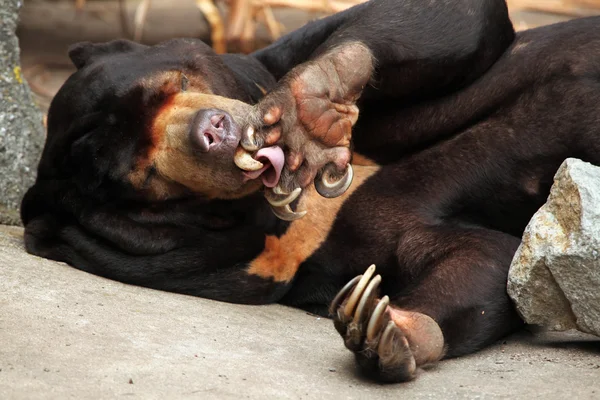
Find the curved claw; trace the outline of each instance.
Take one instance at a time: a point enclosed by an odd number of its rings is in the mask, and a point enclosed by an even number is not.
[[[265,192],[265,197],[270,204],[274,207],[282,207],[291,203],[301,194],[302,190],[301,188],[295,188],[291,193],[287,194],[276,194],[274,190]]]
[[[372,341],[375,339],[376,335],[379,331],[383,322],[383,316],[390,302],[389,297],[386,295],[379,301],[372,314],[369,320],[367,327],[367,340]]]
[[[354,314],[355,308],[370,280],[374,273],[376,268],[374,264],[367,269],[360,279],[348,300],[344,308],[344,312],[345,316],[350,317]]]
[[[389,321],[381,336],[378,348],[378,352],[380,355],[385,353],[385,348],[390,346],[390,342],[393,338],[394,331],[396,327],[396,325],[393,321]]]
[[[276,207],[272,206],[271,208],[273,213],[280,219],[287,221],[294,221],[303,217],[307,214],[307,211],[295,212],[290,208],[289,204],[281,207]]]
[[[335,175],[335,166],[331,164],[326,166],[324,171],[318,176],[315,182],[315,189],[320,195],[326,198],[334,198],[344,194],[351,184],[353,179],[353,167],[349,164],[347,165],[345,173],[340,179],[334,180],[330,179]]]
[[[362,277],[362,275],[358,275],[346,284],[337,294],[333,300],[330,306],[329,311],[330,315],[334,315],[338,307],[342,302],[342,301],[350,291],[357,283]]]
[[[234,157],[234,162],[237,167],[245,171],[255,171],[259,170],[265,166],[261,162],[254,159],[251,154],[249,154],[243,147],[238,147],[235,152]]]
[[[255,151],[259,150],[260,146],[258,144],[256,140],[254,127],[248,126],[245,131],[242,135],[240,142],[241,146],[247,151]]]
[[[354,314],[353,323],[359,324],[363,318],[368,306],[370,306],[370,299],[374,298],[377,289],[382,280],[381,275],[377,275],[371,280],[366,288],[363,293],[359,301],[358,305]]]
[[[275,193],[277,195],[286,195],[289,193],[284,192],[281,188],[280,186],[276,186],[271,189],[273,193]]]

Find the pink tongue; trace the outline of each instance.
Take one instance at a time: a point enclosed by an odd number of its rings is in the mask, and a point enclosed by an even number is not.
[[[284,154],[281,148],[277,146],[272,146],[270,147],[260,149],[256,154],[254,158],[259,161],[268,160],[262,169],[255,171],[247,171],[243,174],[249,179],[255,179],[260,176],[264,185],[270,188],[276,186],[279,180],[284,163]]]

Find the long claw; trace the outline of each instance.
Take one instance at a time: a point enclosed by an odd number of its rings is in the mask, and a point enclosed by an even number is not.
[[[278,185],[272,188],[273,193],[277,194],[278,195],[286,195],[287,193],[282,190],[282,188]]]
[[[250,126],[248,127],[247,127],[245,132],[242,136],[240,142],[241,145],[245,150],[250,151],[255,151],[259,150],[259,146],[256,140],[254,127]]]
[[[265,192],[265,197],[270,204],[274,207],[282,207],[287,205],[293,202],[299,196],[302,191],[302,188],[295,188],[291,193],[287,194],[279,195],[274,193],[274,190]]]
[[[356,284],[360,279],[363,275],[358,275],[347,283],[336,295],[331,304],[329,310],[330,315],[334,315],[342,301],[348,293]]]
[[[236,166],[245,171],[256,171],[261,169],[264,165],[260,162],[256,160],[246,151],[242,148],[238,147],[235,152],[234,158],[234,162]]]
[[[372,297],[380,283],[382,279],[380,275],[377,275],[371,280],[362,295],[355,312],[353,322],[359,324],[368,306],[368,302]]]
[[[348,317],[352,316],[354,312],[355,307],[361,296],[364,290],[371,278],[376,269],[375,265],[371,265],[365,272],[355,288],[352,293],[345,306],[344,310],[344,314]]]
[[[385,353],[384,352],[386,346],[387,347],[388,346],[388,342],[393,339],[393,332],[396,326],[394,322],[393,321],[389,321],[380,339],[378,348],[378,352],[380,356]]]
[[[383,316],[389,304],[389,297],[386,295],[379,301],[372,314],[367,326],[367,341],[371,341],[375,339],[376,335],[381,327],[382,319],[381,317]]]
[[[289,204],[282,207],[271,207],[273,213],[279,218],[286,221],[294,221],[303,217],[306,215],[307,211],[295,212],[290,208]]]
[[[331,164],[326,166],[324,171],[319,175],[315,181],[315,188],[320,195],[326,198],[335,198],[345,193],[351,184],[353,179],[353,168],[349,163],[344,174],[340,179],[332,179],[335,175],[335,166]]]

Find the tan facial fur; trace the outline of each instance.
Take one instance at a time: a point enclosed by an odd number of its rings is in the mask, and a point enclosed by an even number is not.
[[[155,200],[161,200],[188,192],[194,192],[210,198],[230,198],[241,197],[257,189],[260,185],[256,182],[242,183],[243,175],[233,162],[233,153],[240,136],[227,138],[222,152],[218,156],[199,153],[192,145],[189,134],[194,117],[200,109],[218,109],[227,112],[239,126],[243,126],[245,117],[249,114],[251,106],[243,102],[211,94],[192,92],[183,92],[172,95],[158,111],[153,120],[150,128],[151,144],[145,153],[139,156],[134,170],[130,175],[130,180],[136,188],[144,191]]]

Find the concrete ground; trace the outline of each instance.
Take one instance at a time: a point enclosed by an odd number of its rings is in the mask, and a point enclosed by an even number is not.
[[[532,333],[523,331],[476,355],[445,361],[406,384],[378,385],[357,376],[351,353],[346,351],[331,321],[278,305],[250,306],[228,304],[121,284],[82,272],[65,265],[29,255],[23,251],[22,228],[0,227],[0,399],[88,399],[111,398],[175,399],[180,398],[216,399],[237,398],[264,399],[362,399],[366,398],[443,399],[509,398],[514,399],[600,399],[600,339],[576,333]]]

